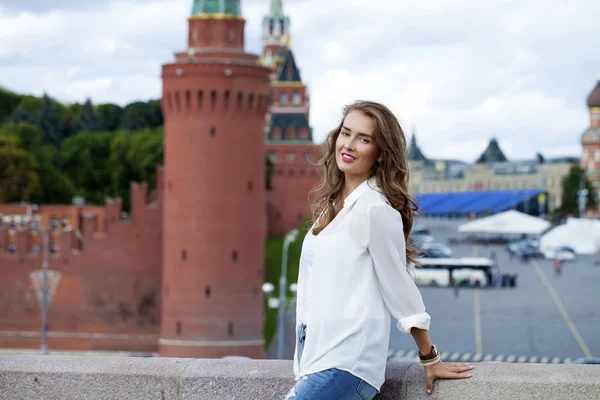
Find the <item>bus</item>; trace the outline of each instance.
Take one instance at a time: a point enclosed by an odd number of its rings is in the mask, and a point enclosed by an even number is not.
[[[462,258],[421,258],[416,261],[421,265],[417,267],[413,262],[409,262],[409,273],[417,285],[434,286],[452,286],[453,279],[459,282],[468,282],[469,286],[487,286],[492,284],[492,277],[498,273],[498,270],[494,263],[491,259],[482,257],[464,257]]]

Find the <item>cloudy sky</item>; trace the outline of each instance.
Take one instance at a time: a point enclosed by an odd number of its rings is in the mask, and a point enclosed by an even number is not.
[[[284,0],[284,10],[292,19],[292,46],[303,77],[311,91],[311,123],[316,141],[321,142],[328,131],[338,123],[342,106],[356,99],[368,99],[383,102],[395,112],[409,133],[415,126],[419,143],[427,157],[474,160],[492,137],[496,137],[510,159],[532,158],[537,150],[547,156],[580,155],[580,135],[590,123],[585,99],[595,85],[600,69],[600,54],[598,50],[600,2],[596,0],[488,0],[484,1],[468,0]],[[62,102],[84,101],[89,96],[95,103],[112,102],[120,104],[161,97],[160,66],[173,60],[173,53],[186,48],[187,20],[193,0],[3,0],[0,4],[0,85],[17,92],[40,95],[45,91]],[[269,9],[270,0],[242,0],[242,10],[246,20],[246,51],[261,53],[261,18]]]

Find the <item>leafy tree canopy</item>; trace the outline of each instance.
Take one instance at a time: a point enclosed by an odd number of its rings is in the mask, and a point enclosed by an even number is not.
[[[39,190],[39,178],[36,171],[37,165],[35,158],[32,154],[19,147],[19,143],[18,138],[11,136],[0,136],[0,202],[13,202],[25,200],[29,200],[32,194]]]
[[[570,214],[575,215],[579,215],[578,194],[582,180],[584,181],[584,186],[588,191],[586,209],[595,208],[597,207],[595,195],[591,184],[585,177],[584,170],[578,165],[573,165],[570,170],[568,175],[562,180],[562,190],[563,188],[561,207],[556,210],[555,214],[560,217],[565,217]]]

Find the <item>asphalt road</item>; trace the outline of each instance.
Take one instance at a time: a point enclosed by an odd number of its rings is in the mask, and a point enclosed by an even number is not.
[[[485,288],[479,289],[461,288],[457,297],[451,288],[420,287],[426,307],[432,318],[430,333],[433,341],[448,358],[476,361],[566,362],[581,357],[600,356],[600,261],[600,255],[590,256],[578,256],[576,261],[565,263],[561,276],[554,276],[551,261],[543,259],[525,263],[515,259],[511,260],[503,245],[479,245],[463,244],[451,246],[455,256],[489,256],[494,251],[500,272],[517,273],[517,288]],[[403,334],[393,325],[391,334],[390,357],[403,358],[413,358],[416,347],[410,335]],[[457,227],[465,221],[450,221],[425,219],[420,222],[428,226],[437,242],[446,244],[447,237],[457,237]]]

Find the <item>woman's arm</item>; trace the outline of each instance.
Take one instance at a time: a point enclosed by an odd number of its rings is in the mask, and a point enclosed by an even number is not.
[[[463,373],[473,369],[472,365],[455,363],[444,364],[441,360],[435,364],[424,367],[426,378],[426,390],[427,394],[431,394],[433,390],[433,384],[436,379],[454,379],[469,378],[473,375]],[[433,345],[431,341],[427,330],[412,328],[411,330],[411,334],[421,354],[426,355],[430,353]]]
[[[416,328],[412,328],[410,332],[421,354],[429,354],[433,345],[431,341],[427,330]]]

